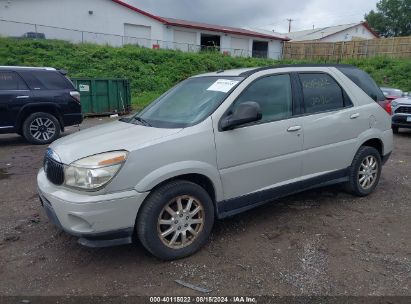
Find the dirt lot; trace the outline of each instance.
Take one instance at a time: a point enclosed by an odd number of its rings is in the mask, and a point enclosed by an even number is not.
[[[395,138],[395,151],[383,171],[382,178],[376,192],[367,198],[357,198],[343,192],[337,187],[320,189],[292,196],[227,220],[216,222],[210,243],[194,256],[174,262],[162,262],[152,257],[138,244],[113,248],[91,249],[78,245],[75,238],[61,232],[49,223],[40,206],[36,191],[36,174],[42,163],[45,146],[30,146],[18,135],[0,135],[0,295],[195,295],[199,293],[175,283],[176,278],[214,291],[210,294],[240,295],[411,295],[411,131],[404,131]],[[107,120],[90,119],[85,122],[83,127],[105,122]],[[71,128],[68,133],[77,132],[77,128]]]

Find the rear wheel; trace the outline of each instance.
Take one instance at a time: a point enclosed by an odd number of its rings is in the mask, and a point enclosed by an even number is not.
[[[52,142],[58,138],[60,134],[60,125],[56,117],[48,113],[41,112],[37,112],[32,114],[27,117],[23,124],[22,131],[23,135],[28,142],[39,145],[48,144]]]
[[[347,189],[352,193],[358,196],[366,196],[373,192],[378,184],[380,178],[382,165],[380,153],[373,147],[364,146],[360,148],[355,156],[350,169],[349,180],[347,184]]]
[[[214,218],[214,207],[209,195],[203,188],[196,184],[186,181],[173,181],[155,190],[149,197],[139,212],[136,224],[137,233],[140,240],[144,247],[154,255],[159,258],[165,260],[169,260],[181,258],[192,254],[201,248],[206,242],[212,229]]]

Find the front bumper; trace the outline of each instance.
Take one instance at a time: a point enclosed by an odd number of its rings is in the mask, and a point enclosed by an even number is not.
[[[411,116],[410,114],[396,114],[392,116],[392,125],[397,127],[406,128],[411,128],[411,121],[407,121],[407,117],[409,120]]]
[[[48,181],[43,169],[41,169],[37,177],[39,196],[44,209],[50,221],[68,233],[79,238],[79,243],[89,247],[104,247],[131,243],[137,213],[148,193],[140,193],[134,190],[108,194],[98,195],[87,193],[75,192],[60,186],[56,186]]]

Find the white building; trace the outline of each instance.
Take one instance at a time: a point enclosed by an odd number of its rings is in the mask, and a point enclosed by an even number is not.
[[[178,49],[184,51],[198,51],[205,48],[217,49],[224,53],[236,56],[246,56],[267,57],[277,59],[281,57],[282,47],[282,42],[288,40],[285,36],[272,33],[263,33],[245,29],[194,22],[156,16],[118,0],[0,0],[0,36],[19,36],[44,34],[47,39],[58,39],[76,42],[87,42],[120,46],[126,44],[137,44],[141,46],[152,48],[165,48]]]
[[[285,34],[283,34],[290,38],[292,42],[305,41],[330,42],[338,42],[355,40],[359,40],[379,38],[379,35],[365,22],[360,23],[355,23],[335,26],[320,28],[315,29],[292,32]]]

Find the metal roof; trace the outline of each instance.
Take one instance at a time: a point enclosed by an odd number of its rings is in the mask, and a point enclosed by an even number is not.
[[[257,28],[253,27],[245,27],[242,29],[249,30],[255,32],[257,32],[263,34],[270,35],[274,35],[278,37],[283,38],[285,40],[290,40],[290,38],[286,35],[288,34],[282,34],[277,32],[264,29]]]
[[[282,35],[276,35],[273,33],[263,33],[250,30],[242,28],[238,28],[226,26],[216,25],[178,19],[161,17],[163,19],[167,21],[166,25],[178,26],[182,27],[199,29],[230,34],[249,36],[254,37],[266,39],[288,41],[289,39]]]
[[[321,39],[335,34],[357,26],[363,26],[369,31],[376,37],[379,37],[377,33],[370,28],[366,22],[361,22],[359,23],[354,23],[334,26],[318,28],[309,30],[298,31],[292,32],[285,34],[293,41],[302,41],[321,40]]]
[[[245,29],[219,25],[216,25],[198,22],[184,20],[157,16],[135,7],[131,5],[120,0],[110,0],[136,12],[158,21],[166,25],[205,30],[230,34],[248,36],[266,39],[287,41],[288,39],[282,35],[268,34]]]

